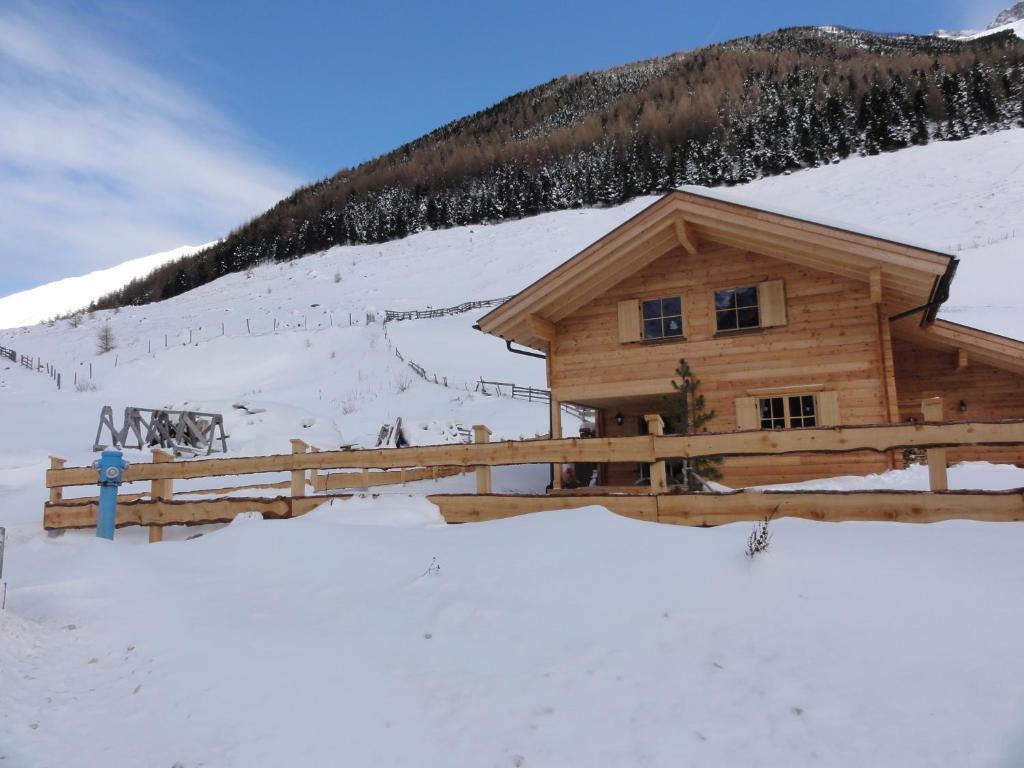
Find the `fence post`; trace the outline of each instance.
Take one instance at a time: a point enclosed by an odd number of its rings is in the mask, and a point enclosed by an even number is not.
[[[314,468],[310,470],[310,484],[315,492],[323,490],[320,486],[320,478],[319,469]],[[310,452],[318,452],[321,450],[316,447],[310,446]]]
[[[63,500],[63,491],[62,487],[51,487],[49,490],[49,503],[57,503]],[[66,459],[53,456],[50,456],[50,469],[62,469],[66,463]]]
[[[650,463],[650,488],[653,493],[665,493],[667,489],[666,462],[663,460]],[[662,417],[658,414],[646,414],[644,418],[648,426],[648,433],[653,436],[660,436],[664,434],[664,423]]]
[[[477,465],[475,469],[476,475],[476,489],[478,494],[490,494],[492,491],[491,474],[491,467],[486,465]],[[473,429],[474,443],[489,443],[492,432],[484,425],[474,425]]]
[[[150,497],[151,501],[162,500],[170,500],[173,496],[173,480],[169,479],[151,480]],[[152,463],[165,463],[174,461],[174,455],[159,449],[152,449]],[[163,526],[151,525],[148,529],[150,543],[155,543],[163,540]]]
[[[291,470],[290,494],[293,498],[300,497],[305,495],[305,470]],[[304,454],[309,446],[301,439],[291,439],[292,454]]]
[[[929,475],[929,487],[931,491],[943,491],[948,490],[947,457],[945,448],[930,448],[925,451]],[[939,422],[943,421],[942,397],[933,397],[922,401],[922,409],[925,422]]]

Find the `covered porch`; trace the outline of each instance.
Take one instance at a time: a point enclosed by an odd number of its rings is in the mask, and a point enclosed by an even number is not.
[[[672,434],[670,406],[666,399],[671,393],[643,396],[589,399],[584,402],[561,402],[553,391],[551,409],[551,438],[612,438]],[[577,494],[608,493],[643,494],[666,491],[669,487],[685,485],[681,459],[661,461],[653,464],[630,462],[611,462],[603,463],[573,462],[553,465],[551,495],[572,491]],[[582,417],[579,432],[563,430],[563,405],[573,406],[580,411],[589,414]]]

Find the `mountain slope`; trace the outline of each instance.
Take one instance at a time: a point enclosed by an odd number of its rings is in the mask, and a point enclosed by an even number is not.
[[[907,35],[881,35],[832,27],[788,29],[585,75],[565,77],[511,97],[482,112],[454,122],[388,154],[300,190],[187,263],[166,267],[96,303],[102,308],[156,301],[177,295],[222,276],[264,261],[284,261],[337,244],[379,243],[424,230],[514,218],[553,210],[613,204],[683,184],[732,184],[806,167],[828,164],[855,154],[871,155],[939,139],[957,139],[1014,125],[1024,118],[1024,43],[1010,34],[995,34],[973,42]]]
[[[201,246],[184,246],[164,252],[157,253],[124,262],[113,267],[76,277],[66,278],[0,298],[0,328],[10,328],[30,325],[81,309],[97,299],[121,288],[130,282],[146,275],[165,264],[188,257],[213,245],[209,243]]]

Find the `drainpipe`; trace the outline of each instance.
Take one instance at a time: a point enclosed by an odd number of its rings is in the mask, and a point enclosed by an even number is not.
[[[511,340],[506,339],[506,347],[508,351],[512,353],[539,359],[547,359],[545,354],[531,351],[513,349]],[[554,483],[554,464],[549,464],[549,487],[553,487]],[[551,409],[549,406],[548,410],[549,422],[549,435],[553,434],[553,425]],[[473,327],[476,330],[481,331],[479,324],[474,324]]]

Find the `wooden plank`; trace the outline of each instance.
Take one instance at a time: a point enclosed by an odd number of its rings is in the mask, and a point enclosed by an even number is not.
[[[763,282],[758,285],[760,309],[760,326],[766,328],[787,325],[787,315],[784,284],[784,280],[772,280]]]
[[[194,525],[229,522],[240,513],[253,511],[260,512],[265,518],[282,519],[292,516],[292,499],[288,497],[264,498],[229,497],[215,500],[141,500],[118,503],[116,517],[117,528],[129,525]],[[93,501],[77,502],[66,501],[59,504],[46,504],[44,508],[44,529],[77,528],[95,527],[98,503]],[[313,497],[318,504],[328,500],[323,497]]]
[[[640,302],[636,299],[628,299],[617,302],[618,318],[618,343],[630,343],[640,341],[642,336],[640,317]]]
[[[666,495],[658,498],[658,522],[689,525],[714,525],[732,522],[761,520],[770,514],[773,518],[792,517],[827,522],[878,521],[912,523],[929,523],[955,519],[1000,522],[1024,521],[1024,488],[1005,492],[961,491],[939,493],[904,491],[809,492],[768,492],[742,491],[726,494],[690,494]]]
[[[556,339],[557,333],[557,329],[555,323],[544,317],[537,314],[530,314],[527,319],[535,335],[550,342]]]
[[[341,468],[393,468],[406,467],[500,465],[582,462],[651,462],[661,458],[716,456],[756,456],[795,453],[837,453],[866,450],[880,452],[902,447],[1012,446],[1024,444],[1024,419],[1012,420],[889,425],[881,424],[787,430],[710,433],[686,436],[569,438],[558,440],[531,440],[413,447],[397,449],[378,449],[275,455],[258,457],[206,459],[159,464],[132,464],[125,472],[127,483],[160,479],[185,479],[270,472]],[[50,488],[94,484],[95,469],[80,467],[47,470],[47,484]]]
[[[51,487],[49,490],[49,502],[56,503],[62,500],[63,495],[61,487]],[[66,464],[66,459],[53,456],[50,456],[50,469],[56,470],[63,469]]]
[[[993,522],[1024,522],[1024,488],[1007,491],[950,491],[938,493],[910,491],[800,492],[772,492],[740,491],[721,494],[688,493],[652,496],[580,495],[573,496],[479,495],[432,495],[427,498],[437,506],[447,522],[454,523],[487,521],[544,511],[551,511],[597,505],[624,516],[669,524],[708,526],[773,518],[793,517],[824,522],[882,521],[910,523],[930,523],[951,520],[971,520]]]
[[[300,497],[305,495],[305,472],[302,470],[293,469],[291,473],[290,484],[291,497]],[[292,439],[290,441],[293,455],[298,455],[305,454],[309,446],[302,439]]]
[[[663,460],[651,462],[649,466],[650,476],[650,490],[654,493],[662,493],[666,492],[668,487],[667,482],[666,462]],[[662,418],[659,414],[647,414],[643,416],[647,425],[649,434],[656,437],[660,436],[664,434],[664,422]]]
[[[476,489],[478,494],[487,494],[491,493],[491,466],[479,465],[475,467],[476,481]],[[491,430],[484,425],[474,425],[473,430],[474,444],[485,444],[489,442],[491,434]]]
[[[883,293],[882,272],[881,268],[876,267],[869,270],[869,299],[872,304],[880,304],[883,299]]]
[[[929,488],[933,491],[943,491],[948,490],[947,457],[945,448],[933,448],[926,450],[926,457],[929,475]],[[943,405],[941,397],[934,397],[922,401],[922,411],[926,421],[941,422],[943,417]]]
[[[450,494],[450,495],[428,495],[428,500],[438,506],[446,522],[451,523],[479,522],[502,519],[536,512],[578,508],[589,506],[601,506],[624,516],[652,521],[656,520],[657,502],[654,496],[602,496],[598,495],[572,496],[553,496],[541,495],[531,496],[509,495]]]
[[[470,470],[460,467],[432,467],[430,468],[416,468],[404,470],[391,470],[368,473],[364,483],[363,472],[334,472],[320,476],[318,491],[334,490],[349,488],[364,488],[398,484],[402,483],[402,472],[405,472],[405,482],[413,482],[452,476],[463,474]],[[289,487],[286,482],[283,487]]]
[[[677,239],[690,256],[696,256],[699,251],[699,239],[695,228],[683,219],[677,219],[675,223],[675,228]]]

